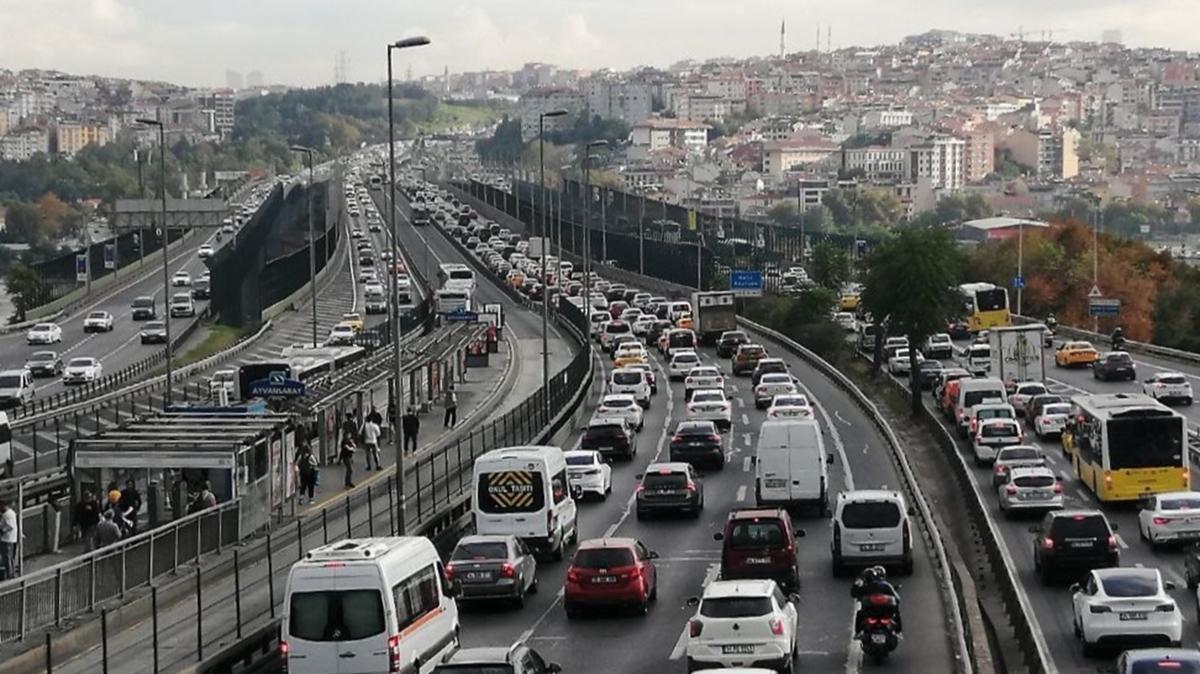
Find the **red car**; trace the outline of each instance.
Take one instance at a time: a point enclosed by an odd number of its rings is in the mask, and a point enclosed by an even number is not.
[[[806,535],[804,529],[793,529],[789,514],[781,508],[748,508],[731,510],[723,532],[714,533],[714,539],[723,543],[720,576],[720,580],[755,579],[772,579],[787,591],[795,591],[799,586],[796,539]]]
[[[630,307],[625,301],[615,301],[610,303],[608,310],[614,321],[621,318],[622,313]]]
[[[654,561],[659,555],[649,550],[638,540],[631,538],[601,538],[580,542],[568,569],[564,591],[564,605],[568,619],[579,617],[583,608],[591,606],[633,606],[641,616],[648,612],[649,604],[657,599],[657,573]]]

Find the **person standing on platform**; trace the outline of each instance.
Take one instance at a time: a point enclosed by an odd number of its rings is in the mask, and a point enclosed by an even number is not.
[[[404,452],[413,453],[417,450],[418,444],[418,436],[420,425],[420,421],[415,408],[410,406],[407,411],[402,420],[402,430],[404,438]]]

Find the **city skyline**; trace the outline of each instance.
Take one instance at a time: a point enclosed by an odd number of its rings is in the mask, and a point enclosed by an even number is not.
[[[7,36],[0,48],[0,66],[13,69],[37,68],[124,78],[160,80],[195,86],[224,86],[226,70],[268,73],[267,84],[320,85],[333,81],[335,55],[344,50],[348,59],[347,81],[378,81],[384,78],[382,47],[388,40],[422,33],[434,40],[431,46],[404,53],[399,71],[421,76],[451,72],[518,69],[525,62],[547,62],[566,68],[625,69],[639,65],[666,66],[677,60],[777,55],[780,20],[787,22],[786,51],[809,51],[831,31],[833,48],[887,44],[933,28],[1006,35],[1022,32],[1030,40],[1052,30],[1056,41],[1099,40],[1104,31],[1119,30],[1127,46],[1194,50],[1197,46],[1186,19],[1200,14],[1184,0],[1102,1],[1065,0],[1052,6],[1021,0],[994,7],[970,5],[964,0],[903,1],[881,6],[862,0],[833,3],[756,0],[737,4],[700,0],[683,13],[669,3],[639,4],[624,0],[602,4],[587,0],[506,0],[402,8],[377,0],[348,0],[335,7],[264,0],[248,6],[223,0],[201,6],[133,0],[63,0],[22,3],[0,0],[0,30]],[[286,26],[278,17],[293,17]]]

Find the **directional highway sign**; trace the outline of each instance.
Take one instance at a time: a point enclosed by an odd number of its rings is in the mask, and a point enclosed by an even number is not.
[[[763,277],[762,272],[758,271],[740,270],[735,270],[730,272],[730,290],[738,297],[761,297],[763,294]]]
[[[1025,286],[1025,282],[1023,276],[1018,275],[1013,278],[1012,284],[1015,289],[1021,289]]]
[[[461,308],[445,313],[445,320],[449,321],[472,322],[477,322],[479,317],[478,313],[466,310],[465,308]]]
[[[1089,299],[1089,312],[1091,316],[1099,317],[1102,316],[1118,316],[1120,312],[1121,300],[1113,298],[1103,298],[1093,297]]]

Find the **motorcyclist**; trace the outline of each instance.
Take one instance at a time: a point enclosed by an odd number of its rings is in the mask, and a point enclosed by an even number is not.
[[[895,587],[888,581],[886,569],[881,566],[874,566],[863,570],[850,588],[851,596],[860,603],[855,617],[856,633],[861,632],[863,627],[864,615],[863,600],[872,595],[885,595],[893,597],[895,601],[892,618],[897,634],[902,631],[902,624],[900,612],[900,597]]]
[[[1045,321],[1045,325],[1053,332],[1057,327],[1057,321],[1055,315],[1051,312],[1047,317]]]
[[[1124,336],[1122,326],[1117,326],[1114,330],[1111,337],[1112,344],[1114,349],[1120,349],[1124,343]]]

